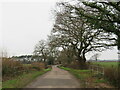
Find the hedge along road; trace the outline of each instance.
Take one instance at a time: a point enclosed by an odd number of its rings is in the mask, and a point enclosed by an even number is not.
[[[32,82],[25,87],[26,88],[80,88],[80,84],[78,80],[72,75],[67,71],[60,69],[56,66],[52,66],[52,70],[41,76],[40,76],[37,78]]]

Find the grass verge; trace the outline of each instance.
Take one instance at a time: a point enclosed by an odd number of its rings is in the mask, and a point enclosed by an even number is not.
[[[82,87],[83,88],[87,87],[86,86],[86,79],[91,76],[90,70],[78,70],[70,68],[64,67],[58,67],[60,68],[68,71],[75,76],[75,77],[79,79]]]
[[[33,71],[29,73],[24,73],[21,75],[11,80],[6,81],[2,83],[2,88],[23,88],[24,87],[33,80],[40,75],[41,75],[51,70],[52,69],[45,69],[41,71]]]
[[[77,78],[80,80],[81,88],[114,88],[108,84],[108,81],[103,78],[98,74],[94,74],[90,72],[92,71],[88,70],[79,70],[65,67],[58,67],[60,68],[68,71],[72,74]]]

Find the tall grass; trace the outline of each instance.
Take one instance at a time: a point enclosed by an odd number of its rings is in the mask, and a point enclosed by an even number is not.
[[[2,61],[2,75],[3,79],[1,80],[5,81],[13,78],[19,75],[24,73],[25,72],[29,73],[30,72],[36,70],[40,71],[41,70],[45,69],[45,64],[44,63],[36,62],[33,63],[28,65],[23,64],[19,61],[14,60],[9,58],[3,58]]]
[[[117,87],[120,87],[119,82],[120,84],[120,68],[118,68],[118,66],[119,62],[92,62],[92,64],[99,65],[104,67],[104,78],[108,80],[111,84]]]
[[[2,78],[3,84],[3,86],[1,87],[6,88],[20,88],[25,86],[26,85],[35,78],[40,75],[50,70],[51,69],[45,69],[45,65],[44,63],[36,62],[35,62],[31,64],[22,64],[21,62],[8,58],[3,58],[2,61],[2,72],[3,80]]]
[[[29,73],[24,73],[21,75],[11,80],[6,80],[8,81],[3,82],[2,88],[4,89],[5,88],[23,88],[29,83],[33,80],[40,75],[44,74],[44,73],[49,71],[52,69],[45,69],[41,71],[33,71]]]
[[[15,61],[11,59],[5,58],[3,59],[2,60],[2,74],[3,76],[13,74],[15,74],[13,73],[19,70],[22,69],[23,65],[22,66],[21,62]]]
[[[32,68],[33,68],[37,70],[41,70],[46,68],[45,63],[39,62],[34,62],[31,64]]]
[[[119,86],[120,82],[120,69],[119,68],[107,67],[106,66],[104,73],[105,71],[104,76],[112,85],[113,85],[120,88],[120,84]]]

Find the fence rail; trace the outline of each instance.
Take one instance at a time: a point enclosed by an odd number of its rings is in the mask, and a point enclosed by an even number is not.
[[[99,73],[103,75],[104,75],[104,71],[105,73],[104,68],[104,67],[97,65],[90,65],[89,68],[92,72],[96,72],[98,74]]]

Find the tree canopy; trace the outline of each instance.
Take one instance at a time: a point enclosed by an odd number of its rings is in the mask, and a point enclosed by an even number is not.
[[[97,51],[102,51],[106,49],[108,49],[112,46],[115,46],[116,44],[116,37],[111,33],[105,32],[103,29],[93,28],[89,22],[86,22],[87,19],[84,18],[77,15],[76,11],[73,11],[73,8],[71,8],[71,5],[65,3],[61,3],[57,6],[61,8],[60,10],[62,11],[55,11],[57,12],[55,16],[56,16],[55,23],[52,32],[51,36],[52,38],[50,43],[54,46],[57,47],[62,47],[64,51],[67,50],[69,50],[69,47],[71,47],[72,51],[77,58],[77,60],[81,63],[86,61],[85,55],[86,53],[94,50]],[[62,8],[61,7],[62,4]]]
[[[120,49],[120,1],[118,2],[110,2],[106,0],[107,1],[101,2],[81,2],[80,0],[76,0],[79,1],[75,4],[77,5],[63,4],[67,7],[68,7],[72,8],[72,12],[73,10],[77,16],[78,15],[80,17],[84,17],[82,18],[86,19],[86,23],[89,23],[92,28],[95,29],[102,29],[107,32],[110,32],[116,35],[117,35],[117,40],[116,40],[119,51]]]

